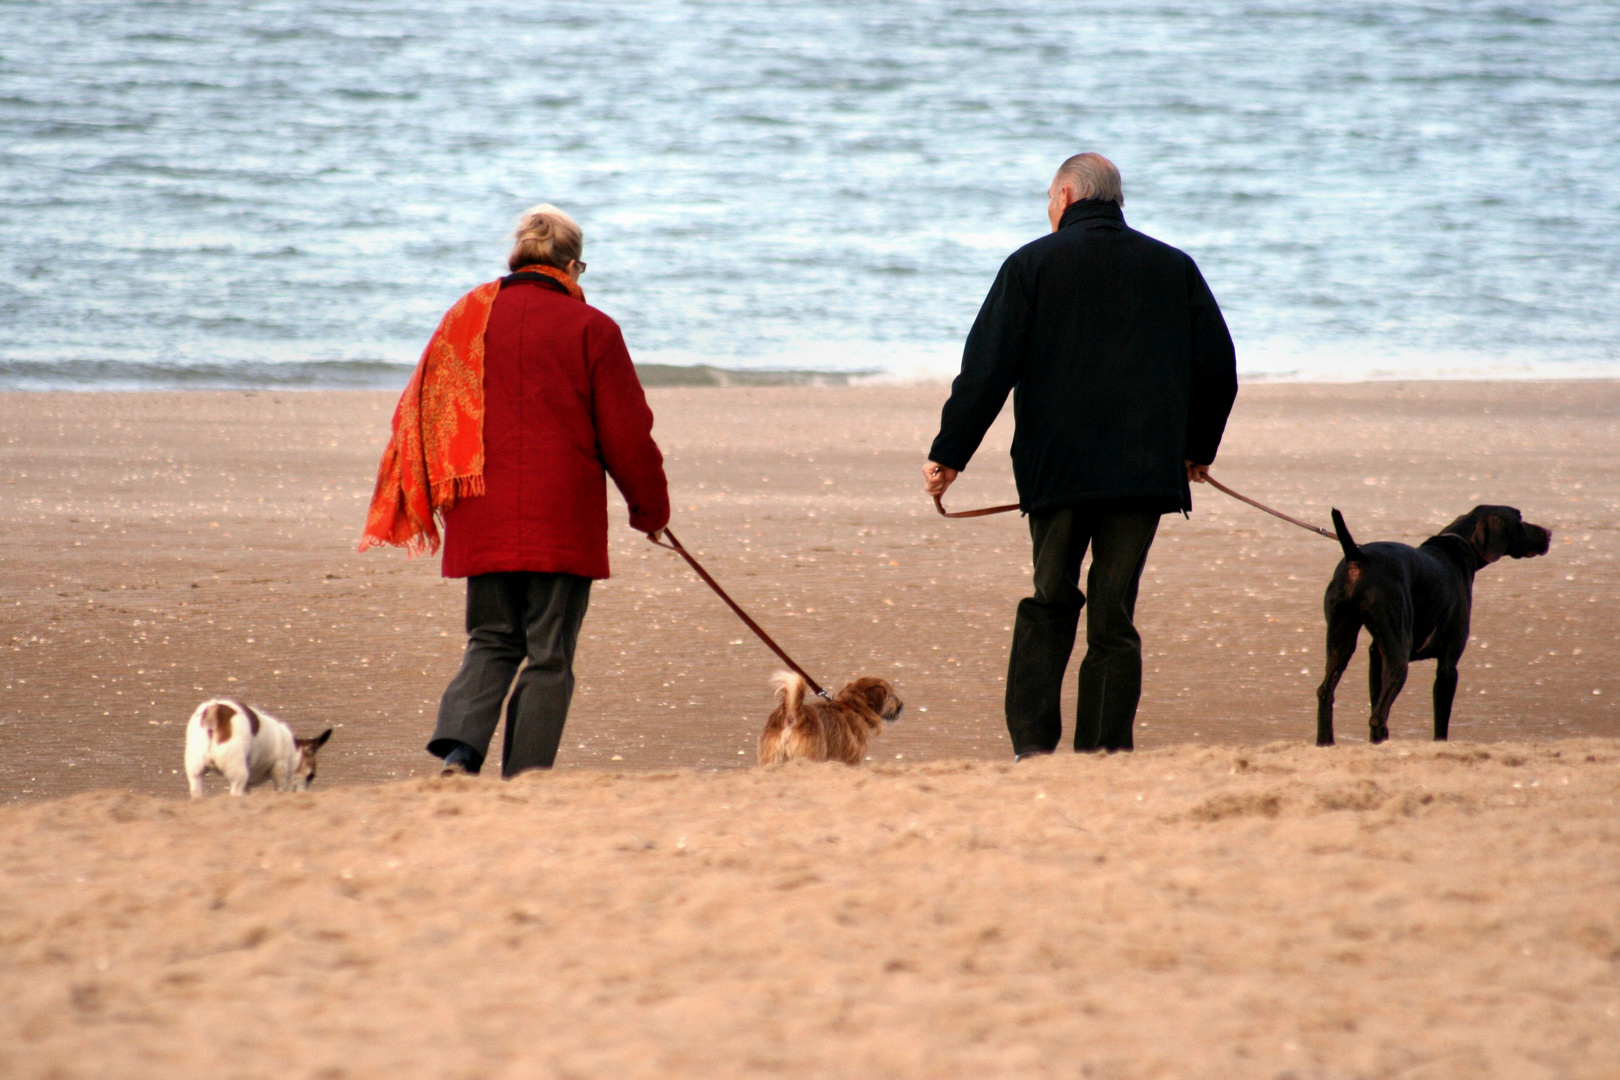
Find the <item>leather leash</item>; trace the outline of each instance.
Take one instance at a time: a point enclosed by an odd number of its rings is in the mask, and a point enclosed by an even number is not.
[[[820,697],[829,698],[827,692],[801,667],[748,615],[698,562],[667,527],[661,533],[670,542],[664,543],[655,535],[649,534],[648,540],[658,546],[675,552],[681,556],[699,576],[732,610],[757,637],[781,659],[789,668],[803,678],[811,690]]]
[[[803,678],[810,689],[819,696],[827,698],[828,694],[810,675],[787,654],[784,649],[751,618],[691,554],[667,526],[660,534],[669,541],[660,540],[658,535],[649,535],[648,540],[657,546],[676,552],[766,646],[773,652],[793,671]],[[1227,487],[1207,474],[1206,481],[1227,495],[1299,527],[1337,541],[1336,534],[1299,520],[1262,504]],[[932,498],[940,516],[953,519],[974,518],[1010,512],[1021,508],[1019,503],[1007,504],[966,511],[950,512],[944,508],[941,495]]]
[[[1229,496],[1306,530],[1311,531],[1332,540],[1338,539],[1335,533],[1307,523],[1264,505],[1225,486],[1206,473],[1206,481]]]
[[[941,495],[934,495],[933,500],[937,510],[942,517],[954,519],[981,517],[1013,511],[1020,509],[1020,504],[1015,503],[967,511],[947,512],[943,506]]]
[[[1206,474],[1206,481],[1220,491],[1238,500],[1294,525],[1336,541],[1336,534],[1283,513],[1239,493],[1219,482],[1212,476]],[[941,496],[935,495],[933,500],[937,510],[941,516],[954,519],[980,517],[1008,512],[1020,509],[1020,504],[1008,504],[967,511],[947,512],[943,506]]]

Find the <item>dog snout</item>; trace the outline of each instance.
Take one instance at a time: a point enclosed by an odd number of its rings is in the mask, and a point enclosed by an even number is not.
[[[1520,551],[1511,553],[1513,558],[1543,556],[1549,551],[1552,533],[1550,529],[1537,525],[1524,523]]]
[[[884,720],[888,722],[893,722],[899,719],[904,709],[904,702],[897,698],[892,698],[890,708],[881,714]]]

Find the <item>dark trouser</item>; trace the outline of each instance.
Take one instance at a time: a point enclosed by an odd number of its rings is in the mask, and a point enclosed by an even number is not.
[[[1080,610],[1086,607],[1088,648],[1079,673],[1079,696],[1074,742],[1075,751],[1133,749],[1132,727],[1141,692],[1141,644],[1133,622],[1139,582],[1160,516],[1157,511],[1078,505],[1029,515],[1034,552],[1034,596],[1019,602],[1005,692],[1007,722],[1015,753],[1054,751],[1061,738],[1060,692],[1074,644]],[[1086,596],[1079,588],[1079,569],[1089,544],[1093,551]]]
[[[502,776],[509,777],[528,769],[553,766],[574,689],[572,663],[580,627],[587,609],[591,582],[589,578],[557,573],[510,572],[475,576],[468,578],[466,626],[469,639],[461,668],[445,691],[428,751],[442,758],[459,742],[467,744],[481,756],[486,753],[500,717],[501,705],[510,690],[502,759]]]

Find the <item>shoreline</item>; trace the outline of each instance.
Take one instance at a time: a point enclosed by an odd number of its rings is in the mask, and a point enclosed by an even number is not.
[[[416,365],[386,361],[327,361],[232,364],[157,364],[145,362],[85,361],[50,362],[0,361],[0,393],[123,393],[199,391],[294,392],[382,391],[399,393]],[[840,369],[769,365],[734,367],[721,365],[648,362],[634,365],[646,389],[701,388],[948,386],[957,372],[943,369],[884,370],[876,368]],[[1607,364],[1543,362],[1521,367],[1505,362],[1499,368],[1485,371],[1467,368],[1418,374],[1398,368],[1355,373],[1334,372],[1318,373],[1255,371],[1239,373],[1240,385],[1491,383],[1620,382],[1620,362]]]

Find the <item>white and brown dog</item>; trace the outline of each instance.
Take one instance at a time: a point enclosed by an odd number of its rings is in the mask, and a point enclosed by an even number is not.
[[[778,702],[759,740],[759,760],[762,765],[786,762],[790,760],[838,761],[857,766],[863,761],[869,740],[881,732],[884,723],[897,719],[904,707],[888,680],[864,676],[845,685],[829,699],[814,696],[806,698],[807,683],[801,675],[781,671],[773,677]]]
[[[199,705],[188,721],[184,762],[192,799],[203,797],[202,777],[211,770],[225,776],[233,796],[243,796],[250,787],[270,779],[278,791],[306,790],[316,777],[316,754],[333,733],[330,728],[311,739],[298,738],[287,724],[266,712],[234,699],[212,698]]]

